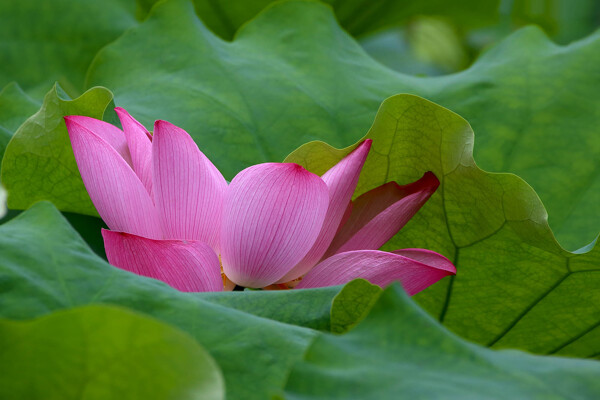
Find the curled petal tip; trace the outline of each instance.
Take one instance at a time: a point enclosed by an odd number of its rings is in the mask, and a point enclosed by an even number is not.
[[[114,110],[120,119],[126,117],[131,117],[130,115],[124,108],[120,107],[115,107]]]
[[[421,179],[422,179],[425,186],[430,186],[432,192],[435,192],[439,186],[440,182],[436,175],[431,171],[427,171],[423,176]]]
[[[440,183],[434,173],[428,171],[419,180],[407,185],[399,185],[395,182],[388,182],[363,194],[353,201],[353,207],[352,212],[348,220],[337,233],[328,250],[325,254],[325,258],[337,253],[355,250],[378,249],[396,234],[419,210],[437,189]]]
[[[156,133],[156,129],[159,128],[159,129],[162,127],[167,127],[176,126],[165,120],[156,120],[154,123],[155,131],[155,135]]]

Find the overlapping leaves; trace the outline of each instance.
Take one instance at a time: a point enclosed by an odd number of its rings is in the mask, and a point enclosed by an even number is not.
[[[379,102],[388,95],[403,91],[419,93],[461,112],[472,122],[477,134],[477,156],[491,168],[518,172],[537,188],[550,210],[550,221],[563,239],[577,247],[592,239],[597,232],[599,137],[588,133],[598,126],[596,80],[593,67],[600,41],[597,34],[565,48],[553,45],[535,29],[522,30],[489,52],[464,73],[434,79],[414,78],[394,73],[373,62],[337,25],[329,9],[313,2],[293,1],[272,6],[240,31],[233,43],[224,42],[209,32],[197,19],[189,2],[173,0],[157,5],[149,19],[100,52],[90,70],[88,84],[105,84],[114,91],[116,104],[127,108],[149,126],[153,119],[163,118],[186,127],[202,148],[229,177],[251,163],[281,159],[289,151],[308,140],[321,139],[340,147],[359,139],[368,128]],[[431,202],[430,211],[437,205],[437,212],[424,213],[393,244],[403,246],[411,243],[438,250],[455,259],[462,277],[457,281],[464,300],[449,303],[442,319],[456,330],[481,343],[518,346],[541,352],[561,351],[582,356],[592,356],[597,309],[583,305],[598,294],[591,290],[575,296],[581,289],[580,279],[592,285],[591,273],[568,275],[566,259],[576,260],[568,267],[575,271],[597,265],[596,252],[575,257],[561,250],[544,224],[536,226],[536,234],[507,235],[516,223],[504,224],[503,202],[512,199],[531,208],[517,208],[515,219],[543,220],[543,211],[534,192],[524,184],[510,185],[504,197],[498,197],[497,175],[470,175],[476,168],[459,169],[444,182],[452,202],[444,202],[456,219],[447,221],[441,203]],[[28,171],[32,165],[46,165],[67,176],[78,176],[73,162],[63,163],[65,151],[53,153],[52,148],[33,153],[11,143],[2,172],[3,180],[45,179],[39,170]],[[472,140],[461,121],[448,146],[422,160],[413,156],[400,160],[388,179],[408,179],[408,171],[431,169],[443,175],[450,170],[439,167],[448,160],[462,159]],[[397,120],[416,121],[419,134],[409,141],[397,139],[397,132],[390,129],[376,139],[383,151],[405,152],[398,149],[436,150],[440,131],[438,116],[422,119],[416,106]],[[10,192],[10,197],[24,200],[15,206],[27,207],[33,199],[49,198],[64,209],[68,203],[73,211],[94,213],[80,182],[74,182],[73,190],[36,196],[26,190],[41,190],[35,185]],[[69,149],[60,110],[31,126],[61,140],[61,149]],[[448,291],[442,285],[424,301],[431,311],[441,316]],[[548,335],[545,343],[525,328],[546,321],[533,331],[541,335],[541,326],[572,324],[558,336]],[[26,155],[38,161],[7,167],[8,161]],[[492,287],[491,297],[473,288],[480,284]],[[583,317],[573,320],[564,316],[580,307]],[[30,130],[22,128],[13,143],[26,139]],[[91,108],[96,115],[102,115],[105,107],[97,103]],[[477,310],[461,321],[461,313]],[[369,185],[384,181],[379,175]],[[531,288],[516,283],[535,282]],[[578,154],[578,162],[571,162],[572,154]],[[454,244],[446,227],[451,226]],[[476,242],[490,235],[491,241]],[[521,326],[527,333],[517,334]],[[576,347],[567,342],[575,339]]]
[[[108,105],[112,103],[112,93],[104,88],[96,88],[88,91],[75,100],[70,100],[57,84],[47,94],[40,110],[21,126],[10,141],[10,149],[2,160],[2,182],[9,193],[8,204],[10,208],[25,209],[40,200],[51,200],[62,210],[97,215],[80,177],[71,147],[63,117],[67,115],[86,115],[101,120]]]
[[[302,356],[304,350],[315,336],[316,331],[237,310],[231,303],[242,302],[247,297],[230,300],[227,307],[219,304],[227,300],[200,297],[196,294],[181,293],[160,282],[140,277],[112,267],[93,253],[51,204],[42,202],[10,221],[0,226],[0,312],[0,317],[12,319],[34,318],[52,311],[94,303],[105,303],[122,306],[151,315],[188,333],[209,351],[223,372],[229,398],[263,399],[282,386],[288,369]],[[307,307],[298,319],[306,322],[323,320],[323,307]],[[290,322],[295,318],[280,310],[279,303],[272,301],[256,313],[268,314],[269,310]],[[312,294],[308,294],[307,301],[311,301]],[[327,299],[317,294],[316,299]]]
[[[344,146],[361,137],[370,125],[380,102],[388,96],[403,92],[418,94],[456,111],[471,122],[478,136],[475,156],[482,166],[493,171],[517,173],[535,188],[549,210],[551,225],[560,241],[569,249],[581,248],[595,237],[600,219],[600,185],[599,177],[600,139],[590,133],[600,125],[597,111],[600,100],[594,88],[600,83],[595,70],[600,46],[599,33],[566,47],[556,47],[534,28],[522,30],[488,52],[469,69],[459,74],[438,78],[416,78],[394,73],[371,60],[351,38],[340,29],[328,8],[313,2],[293,1],[272,6],[242,28],[232,43],[222,41],[202,25],[195,15],[192,5],[182,0],[173,0],[157,5],[146,21],[100,52],[88,73],[88,86],[100,83],[115,92],[117,105],[124,106],[148,125],[156,118],[167,119],[189,130],[203,149],[230,178],[242,168],[256,162],[279,160],[295,147],[314,139],[324,140],[335,146]]]
[[[600,275],[598,246],[584,254],[574,254],[563,250],[554,238],[548,225],[546,211],[533,189],[515,175],[486,173],[477,167],[472,157],[473,133],[468,123],[459,116],[442,107],[415,96],[399,95],[384,102],[367,137],[373,139],[373,147],[363,169],[357,190],[358,195],[388,181],[411,182],[430,169],[441,181],[440,188],[417,215],[385,246],[390,249],[412,247],[428,248],[446,255],[457,265],[457,275],[420,294],[418,298],[427,309],[454,331],[472,340],[489,346],[521,348],[537,353],[573,355],[581,357],[598,357],[600,349]],[[336,150],[321,142],[313,142],[303,146],[288,157],[287,161],[296,162],[317,173],[325,171],[352,149]]]
[[[348,334],[341,336],[320,332],[303,326],[326,328],[331,300],[339,288],[296,291],[291,305],[287,293],[257,292],[206,294],[180,293],[160,282],[118,270],[94,255],[51,204],[42,202],[0,227],[0,317],[20,320],[41,316],[53,311],[59,312],[33,322],[0,323],[0,340],[47,353],[64,351],[65,363],[47,358],[35,363],[16,348],[7,345],[0,358],[49,372],[38,381],[39,387],[22,385],[28,375],[18,375],[8,388],[33,389],[26,396],[31,399],[46,398],[57,393],[64,398],[73,391],[73,380],[66,381],[64,391],[58,386],[39,392],[57,371],[46,369],[52,365],[60,367],[77,381],[81,369],[74,369],[69,360],[80,360],[94,379],[81,382],[91,399],[108,394],[143,395],[149,386],[139,386],[138,373],[165,370],[164,360],[174,373],[155,373],[150,379],[156,388],[195,391],[202,387],[219,395],[220,381],[212,363],[190,338],[163,324],[125,311],[95,307],[63,312],[59,310],[95,303],[118,305],[148,314],[188,333],[211,354],[224,374],[227,398],[264,399],[285,391],[286,398],[296,398],[300,395],[343,396],[349,393],[362,393],[361,398],[393,399],[413,397],[415,389],[438,395],[448,393],[448,385],[432,385],[432,376],[443,375],[456,394],[505,398],[505,387],[513,387],[511,394],[545,395],[554,389],[572,388],[574,398],[592,398],[600,392],[596,378],[600,370],[599,364],[583,360],[561,360],[515,352],[496,352],[465,343],[432,321],[396,285],[383,293],[366,320]],[[340,318],[340,308],[359,310],[363,299],[376,295],[359,282],[346,287],[333,302],[332,319],[352,324],[351,312]],[[115,363],[114,368],[101,369],[111,354],[127,356],[127,363],[143,363],[144,370],[132,370],[109,379],[125,362]],[[398,376],[399,367],[411,371],[412,375]],[[122,375],[131,377],[125,387],[120,386]],[[146,344],[154,344],[149,351],[137,352]],[[182,398],[176,390],[169,398]],[[90,353],[82,355],[78,349],[86,349]],[[262,305],[255,308],[247,302]],[[447,373],[458,367],[458,373]]]
[[[303,361],[294,365],[285,389],[287,399],[380,399],[427,399],[432,398],[455,399],[475,398],[496,399],[554,398],[585,399],[595,398],[600,388],[597,376],[600,371],[600,364],[593,361],[534,356],[516,351],[493,351],[460,340],[439,325],[412,303],[398,286],[391,286],[383,292],[369,315],[356,329],[342,336],[320,335],[307,351]]]
[[[600,32],[566,47],[554,46],[536,27],[521,30],[483,55],[470,69],[458,74],[436,78],[417,78],[395,73],[374,62],[339,26],[329,8],[315,2],[297,1],[278,3],[241,28],[233,42],[225,42],[210,32],[195,15],[191,4],[183,0],[172,0],[157,5],[147,20],[101,51],[89,69],[87,86],[102,85],[113,90],[116,104],[126,108],[147,125],[157,118],[166,119],[187,129],[228,178],[244,167],[256,162],[279,160],[296,147],[311,140],[324,140],[335,146],[345,146],[363,136],[372,122],[377,108],[386,97],[405,92],[420,95],[451,109],[467,119],[478,134],[475,158],[486,168],[495,171],[517,173],[536,189],[550,212],[550,222],[560,240],[570,249],[582,247],[597,235],[600,221],[599,136],[589,134],[600,125],[598,86],[600,82],[595,66],[600,60]]]
[[[0,92],[0,161],[2,158],[6,147],[12,136],[22,123],[39,108],[39,104],[24,93],[17,83],[12,83],[3,88]]]

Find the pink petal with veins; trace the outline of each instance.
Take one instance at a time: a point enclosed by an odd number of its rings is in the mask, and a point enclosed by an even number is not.
[[[323,181],[327,184],[329,191],[329,207],[320,233],[312,248],[302,260],[289,272],[279,282],[286,282],[297,278],[303,275],[311,269],[322,257],[326,251],[339,228],[358,182],[359,176],[371,146],[372,140],[368,139],[363,142],[347,156],[326,172],[322,177]]]
[[[399,281],[409,295],[414,295],[435,283],[446,276],[456,274],[456,269],[449,260],[439,254],[425,250],[415,249],[398,250],[408,255],[416,254],[418,259],[410,258],[404,255],[373,250],[363,250],[346,252],[337,254],[321,262],[305,275],[296,288],[312,288],[344,284],[354,279],[363,278],[374,284],[384,287],[395,281]]]
[[[401,186],[393,182],[389,182],[359,196],[353,203],[352,212],[349,219],[342,227],[333,240],[325,255],[325,259],[335,254],[355,250],[378,249],[390,239],[410,220],[437,189],[439,182],[433,173],[427,171],[421,179],[408,185]]]
[[[72,115],[64,118],[69,118],[70,121],[84,127],[106,142],[117,151],[118,154],[131,166],[132,162],[125,135],[120,129],[113,125],[104,121],[85,116],[80,116]]]
[[[279,280],[304,257],[313,245],[320,231],[327,211],[329,199],[327,186],[320,178],[296,164],[267,163],[253,166],[241,171],[230,183],[225,199],[221,237],[221,255],[225,274],[236,284],[248,287],[265,287]]]
[[[219,253],[219,239],[223,200],[228,185],[220,172],[200,150],[187,132],[165,121],[158,120],[155,125],[152,147],[153,179],[153,190],[155,202],[165,237],[171,239],[200,240],[210,245],[215,251]]]
[[[92,201],[101,217],[110,229],[153,238],[162,238],[158,217],[153,203],[148,193],[130,166],[111,145],[77,122],[80,118],[65,117],[66,124],[77,164],[83,181]]]
[[[154,240],[121,232],[102,230],[107,257],[110,264],[124,270],[140,275],[160,280],[180,291],[189,292],[223,291],[223,283],[220,272],[220,265],[218,257],[212,248],[206,244],[198,241],[160,240]]]
[[[151,162],[152,156],[152,145],[149,139],[149,134],[146,129],[125,110],[123,108],[117,107],[115,110],[120,120],[127,143],[131,157],[133,169],[148,192],[152,197],[152,166]]]

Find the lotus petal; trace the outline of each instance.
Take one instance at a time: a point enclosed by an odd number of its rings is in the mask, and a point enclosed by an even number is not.
[[[328,208],[329,196],[327,187],[323,180],[296,164],[267,163],[253,166],[241,171],[230,183],[225,199],[221,237],[221,255],[225,274],[236,284],[248,287],[265,287],[279,280],[304,257],[313,245],[321,229]]]
[[[303,259],[289,272],[282,278],[280,283],[293,280],[303,275],[311,269],[322,257],[330,245],[342,221],[358,182],[359,176],[373,141],[369,139],[363,142],[353,151],[325,173],[322,177],[323,181],[327,184],[329,191],[329,207],[322,227],[318,237],[311,249]]]
[[[115,149],[120,156],[131,166],[132,162],[131,157],[125,135],[120,129],[113,125],[104,121],[85,116],[72,115],[64,118],[69,118],[70,121],[84,127],[102,139]]]
[[[115,110],[121,122],[131,157],[133,169],[144,186],[150,195],[152,195],[152,166],[151,162],[152,156],[152,146],[148,131],[123,108],[117,107]]]
[[[161,240],[154,240],[121,232],[102,230],[107,257],[110,264],[124,270],[140,275],[160,280],[181,291],[190,292],[223,291],[223,282],[220,271],[220,265],[218,257],[212,248],[206,244],[199,241]]]
[[[152,146],[153,180],[153,194],[164,234],[166,239],[199,240],[209,244],[218,254],[220,225],[224,195],[227,188],[227,182],[218,170],[200,150],[187,132],[165,121],[158,120],[155,124]]]
[[[68,131],[76,161],[83,181],[92,201],[101,217],[111,230],[120,231],[147,237],[158,239],[162,237],[157,213],[151,198],[133,170],[113,147],[104,140],[77,122],[78,118],[65,117]]]
[[[439,181],[433,173],[427,171],[421,179],[408,185],[401,186],[393,182],[389,182],[363,194],[354,201],[352,211],[348,220],[336,235],[325,255],[325,259],[335,254],[355,250],[378,249],[396,234],[416,213],[431,196],[439,185]]]
[[[363,278],[374,284],[384,287],[395,281],[399,281],[409,295],[413,295],[430,286],[446,276],[456,274],[456,270],[450,261],[441,255],[425,250],[415,249],[399,250],[404,253],[400,254],[384,252],[376,250],[362,250],[339,253],[321,262],[305,275],[296,288],[312,288],[344,284],[354,279]],[[416,258],[410,258],[405,255],[416,255]]]

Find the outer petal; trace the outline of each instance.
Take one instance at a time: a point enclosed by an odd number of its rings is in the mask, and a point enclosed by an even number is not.
[[[115,149],[128,164],[132,166],[132,161],[124,133],[120,129],[113,125],[100,120],[85,116],[68,116],[70,121],[84,127],[102,139]]]
[[[327,186],[320,178],[296,164],[269,163],[252,166],[239,173],[231,182],[225,200],[221,238],[221,255],[225,274],[236,284],[248,287],[264,287],[276,282],[304,257],[314,243],[320,231],[327,211],[329,198]]]
[[[328,248],[338,229],[347,209],[358,182],[359,176],[371,146],[372,140],[368,139],[363,142],[352,152],[324,174],[321,179],[327,184],[329,191],[329,207],[322,227],[318,237],[313,246],[304,258],[289,272],[279,281],[286,282],[297,278],[303,275],[311,269],[322,257]]]
[[[456,274],[456,269],[449,260],[439,254],[425,250],[417,249],[399,250],[408,254],[416,254],[420,259],[414,259],[398,254],[384,252],[376,250],[365,250],[353,251],[337,254],[325,260],[312,269],[295,288],[310,288],[339,285],[357,278],[363,278],[374,284],[384,287],[395,281],[399,281],[410,296],[423,290],[446,276]]]
[[[220,272],[220,263],[217,255],[211,247],[199,241],[154,240],[121,232],[108,231],[102,230],[107,257],[110,263],[119,268],[144,276],[160,280],[181,291],[188,292],[223,291],[223,282]]]
[[[219,237],[222,206],[227,184],[223,176],[205,155],[201,153],[192,138],[184,130],[164,121],[156,121],[152,144],[153,182],[154,197],[165,238],[203,241],[219,252]]]
[[[152,166],[151,162],[152,156],[152,146],[149,134],[146,129],[125,110],[123,108],[117,107],[115,110],[120,120],[129,150],[131,156],[132,164],[134,170],[148,192],[152,195]]]
[[[330,247],[325,254],[325,258],[338,253],[355,250],[368,249],[378,249],[396,234],[416,213],[435,191],[439,185],[439,181],[432,172],[426,172],[422,178],[415,182],[404,186],[397,185],[394,181],[387,183],[361,195],[353,203],[353,208],[350,217],[334,238]]]
[[[103,220],[111,229],[153,238],[162,238],[157,214],[153,203],[149,195],[131,168],[115,150],[105,141],[84,127],[73,121],[72,117],[65,117],[66,122],[73,150],[81,176],[91,199]]]

